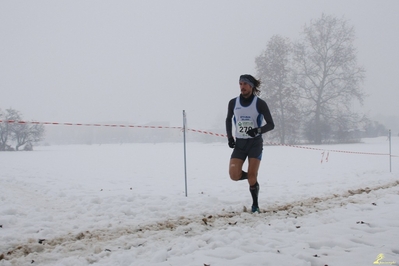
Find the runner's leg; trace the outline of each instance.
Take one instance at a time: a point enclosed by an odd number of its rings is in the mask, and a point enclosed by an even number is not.
[[[258,198],[259,190],[259,185],[257,181],[257,177],[260,164],[260,160],[256,158],[249,158],[248,162],[248,182],[250,186],[249,188],[253,201],[252,208],[252,212],[258,211],[259,212]]]
[[[261,160],[260,160],[256,158],[249,158],[248,161],[248,181],[250,186],[255,185],[257,182],[258,171],[259,169]]]
[[[245,172],[242,171],[242,167],[244,162],[245,161],[237,158],[231,158],[229,163],[229,173],[230,177],[233,181],[237,181],[241,179],[241,178]]]

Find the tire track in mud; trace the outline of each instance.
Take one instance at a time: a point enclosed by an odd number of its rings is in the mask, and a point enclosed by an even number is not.
[[[372,187],[368,187],[350,190],[340,194],[331,194],[324,197],[312,197],[307,199],[295,201],[279,205],[272,206],[255,215],[249,214],[245,207],[240,211],[232,212],[228,212],[190,217],[180,217],[144,225],[131,225],[114,229],[99,229],[81,232],[77,234],[72,233],[52,239],[31,239],[24,243],[11,248],[4,253],[0,254],[0,262],[3,260],[10,260],[25,257],[33,253],[37,254],[51,252],[56,248],[58,253],[63,249],[70,254],[82,252],[82,246],[91,247],[96,243],[101,242],[105,243],[127,235],[140,239],[140,241],[136,241],[129,247],[136,247],[145,245],[147,237],[162,231],[175,231],[179,230],[181,234],[188,237],[197,235],[210,230],[221,229],[225,227],[237,225],[239,219],[241,224],[245,223],[247,224],[254,223],[262,219],[279,219],[289,217],[298,217],[308,215],[317,212],[344,206],[351,203],[361,203],[369,201],[360,197],[352,198],[354,196],[365,194],[376,191],[392,188],[399,185],[399,181],[395,181],[386,184]]]

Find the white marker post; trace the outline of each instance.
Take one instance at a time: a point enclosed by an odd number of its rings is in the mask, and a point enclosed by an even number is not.
[[[184,109],[183,112],[183,127],[184,145],[184,165],[185,183],[185,195],[187,198],[187,174],[186,157],[186,114]]]
[[[390,162],[389,160],[390,168],[390,172],[392,172],[392,165],[391,160],[392,156],[391,151],[391,130],[389,130],[389,137],[388,135],[389,139],[389,154]]]

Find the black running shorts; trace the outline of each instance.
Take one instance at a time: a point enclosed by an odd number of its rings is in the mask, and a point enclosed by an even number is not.
[[[254,138],[244,139],[237,138],[236,141],[235,147],[232,153],[231,158],[236,158],[244,160],[244,162],[247,157],[250,158],[256,158],[260,160],[261,160],[262,156],[263,146],[263,141],[262,136],[258,136]]]

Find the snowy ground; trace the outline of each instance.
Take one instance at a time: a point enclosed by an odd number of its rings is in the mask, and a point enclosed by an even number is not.
[[[263,159],[259,173],[261,214],[253,214],[243,211],[252,204],[246,181],[232,182],[228,176],[228,162],[231,151],[225,143],[187,143],[188,197],[185,197],[183,154],[183,143],[61,146],[38,147],[32,152],[1,152],[0,158],[0,265],[193,265],[246,265],[313,266],[399,264],[399,157],[392,157],[392,173],[389,172],[389,156],[333,152],[326,150],[389,153],[387,138],[375,138],[356,144],[315,147],[326,149],[323,158],[322,151],[283,146],[265,146]],[[399,138],[393,138],[392,154],[399,155]]]

